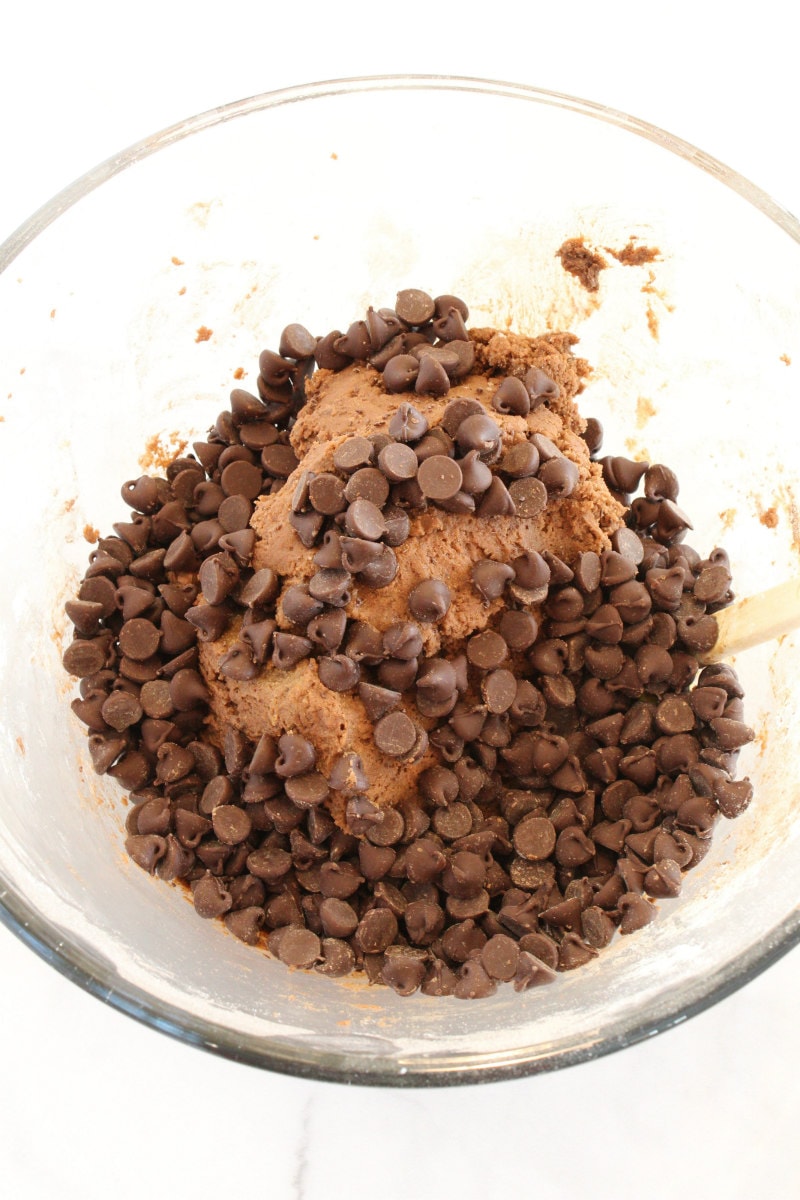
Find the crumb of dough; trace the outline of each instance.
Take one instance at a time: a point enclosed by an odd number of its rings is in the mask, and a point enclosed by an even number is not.
[[[652,307],[648,305],[646,312],[646,316],[648,328],[649,331],[654,340],[658,340],[659,336],[659,320]]]
[[[638,397],[636,407],[636,421],[638,429],[643,429],[649,420],[657,414],[657,410],[652,401],[645,397]]]
[[[154,435],[146,441],[144,454],[139,458],[139,463],[143,470],[151,471],[156,470],[166,471],[174,459],[180,456],[188,444],[187,439],[181,437],[176,430],[169,434]]]
[[[634,239],[630,239],[626,246],[618,251],[606,246],[607,251],[623,265],[630,266],[637,266],[651,263],[659,257],[661,252],[658,248],[640,245],[636,245]]]
[[[596,292],[599,288],[599,273],[608,266],[607,261],[601,256],[587,247],[582,237],[565,240],[557,252],[556,256],[560,258],[564,270],[573,275],[588,292]]]

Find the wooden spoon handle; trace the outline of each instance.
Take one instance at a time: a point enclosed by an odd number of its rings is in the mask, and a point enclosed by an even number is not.
[[[715,614],[719,629],[717,642],[705,658],[712,660],[730,656],[759,644],[776,639],[800,626],[800,578],[796,578],[756,595],[739,600]]]

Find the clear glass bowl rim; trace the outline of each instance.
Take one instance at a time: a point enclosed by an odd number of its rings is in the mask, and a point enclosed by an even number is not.
[[[281,1073],[327,1081],[389,1086],[438,1086],[495,1081],[549,1071],[591,1060],[654,1036],[698,1014],[748,983],[800,942],[800,907],[773,928],[769,937],[710,976],[689,997],[678,991],[668,1011],[656,1017],[645,1014],[606,1027],[594,1038],[579,1045],[540,1051],[532,1047],[501,1058],[491,1054],[473,1054],[468,1062],[430,1059],[395,1069],[373,1069],[353,1055],[306,1047],[302,1060],[274,1039],[243,1036],[215,1023],[192,1017],[176,1007],[156,1001],[86,953],[79,944],[65,942],[59,929],[42,917],[0,872],[0,921],[65,977],[117,1010],[181,1041],[234,1060]],[[767,193],[729,167],[688,142],[629,114],[572,96],[525,85],[470,77],[429,75],[385,75],[329,80],[267,92],[205,111],[144,138],[89,170],[36,211],[0,245],[0,274],[44,230],[73,205],[115,175],[176,142],[217,125],[256,112],[333,96],[384,91],[421,90],[483,93],[567,110],[614,126],[648,140],[691,163],[737,193],[800,245],[800,222]]]

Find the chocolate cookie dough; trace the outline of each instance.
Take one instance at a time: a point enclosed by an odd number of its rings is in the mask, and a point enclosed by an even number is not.
[[[714,613],[732,598],[728,557],[718,548],[704,559],[683,541],[691,523],[677,503],[679,481],[670,468],[600,455],[603,429],[575,405],[589,371],[569,333],[530,338],[490,329],[467,329],[468,308],[459,298],[406,289],[394,303],[319,339],[295,323],[259,359],[258,395],[237,388],[205,440],[171,463],[164,478],[144,476],[121,487],[132,514],[99,543],[68,614],[76,630],[63,665],[82,682],[72,709],[87,728],[92,762],[130,792],[127,850],[141,868],[191,887],[196,911],[292,966],[338,976],[355,970],[398,991],[472,998],[490,995],[502,981],[524,990],[591,961],[616,933],[633,933],[656,915],[652,900],[678,895],[684,873],[705,856],[717,817],[738,815],[752,799],[750,783],[733,777],[739,748],[754,736],[743,720],[741,690],[732,668],[697,661],[717,639]]]

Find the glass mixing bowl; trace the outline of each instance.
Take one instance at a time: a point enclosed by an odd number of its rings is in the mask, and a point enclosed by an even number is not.
[[[437,1084],[495,1079],[572,1064],[617,1049],[678,1023],[749,980],[796,942],[800,780],[800,641],[794,636],[739,656],[756,743],[741,755],[757,797],[738,822],[720,822],[712,853],[687,878],[681,899],[662,903],[659,920],[548,987],[517,995],[507,986],[483,1002],[397,997],[392,991],[290,971],[193,915],[185,894],[145,875],[123,853],[125,805],[114,785],[93,774],[82,730],[68,708],[73,689],[59,663],[67,626],[62,607],[87,563],[89,526],[105,532],[125,514],[119,486],[185,440],[202,436],[223,406],[239,366],[253,387],[259,352],[292,320],[319,332],[344,324],[408,286],[464,295],[474,324],[512,325],[524,333],[570,327],[595,370],[582,407],[603,421],[609,451],[640,454],[676,467],[698,550],[727,546],[740,595],[755,592],[796,573],[800,546],[800,461],[793,436],[800,346],[800,225],[776,203],[726,167],[656,128],[590,103],[519,86],[464,79],[401,77],[340,81],[267,94],[200,115],[131,147],[58,195],[0,248],[0,353],[6,569],[0,604],[1,729],[0,892],[4,920],[37,952],[96,996],[165,1032],[244,1062],[311,1077],[362,1083]],[[609,264],[594,295],[561,269],[555,250],[574,235],[601,249]],[[612,257],[633,239],[661,252],[650,265],[627,265]]]

